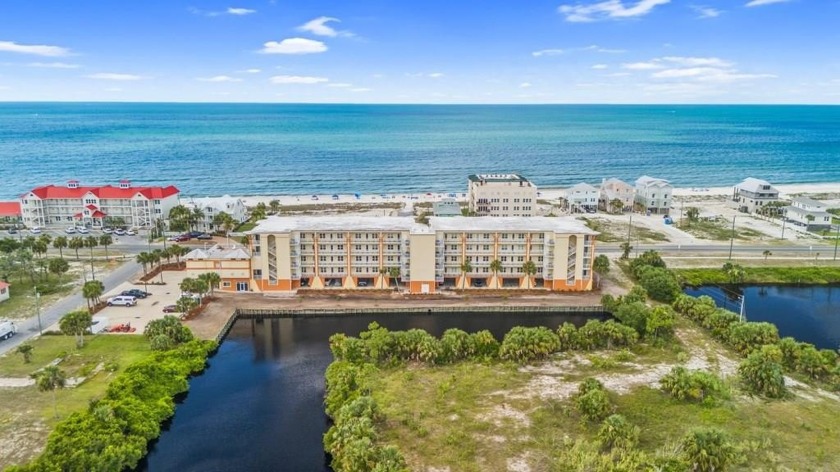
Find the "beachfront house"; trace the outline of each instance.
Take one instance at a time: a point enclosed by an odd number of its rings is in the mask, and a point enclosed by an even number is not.
[[[652,214],[669,214],[673,195],[673,188],[669,181],[662,179],[644,175],[635,181],[635,190],[634,203],[642,211]]]
[[[179,190],[175,186],[159,187],[134,187],[129,180],[121,180],[117,186],[82,186],[77,180],[71,180],[64,186],[49,185],[38,187],[21,196],[20,201],[23,223],[28,227],[51,227],[74,226],[100,227],[107,225],[147,228],[152,227],[157,220],[167,219],[171,209],[178,205]],[[111,223],[118,220],[119,224]]]
[[[437,217],[443,217],[460,216],[462,215],[461,210],[460,203],[456,200],[452,198],[446,198],[433,203],[433,215]]]
[[[501,217],[524,216],[535,216],[537,206],[537,187],[526,178],[517,174],[475,174],[468,176],[468,207],[471,214],[478,216],[496,216]]]
[[[21,224],[21,211],[20,202],[16,201],[5,201],[0,203],[0,223],[4,226],[11,226]]]
[[[428,225],[417,223],[412,217],[270,216],[248,232],[251,252],[251,290],[264,293],[289,292],[304,288],[310,290],[340,290],[402,288],[411,293],[436,293],[443,289],[539,289],[555,291],[585,291],[593,289],[593,270],[596,233],[574,218],[514,217],[476,218],[459,216],[430,218]]]
[[[586,183],[579,183],[563,191],[563,199],[568,209],[573,212],[593,212],[597,210],[600,191],[595,187]]]
[[[0,281],[0,302],[2,302],[9,299],[10,297],[10,286],[11,285],[6,282]]]
[[[250,290],[251,268],[251,253],[247,248],[237,245],[228,246],[214,245],[215,246],[195,249],[187,254],[184,259],[188,276],[197,277],[203,273],[212,272],[219,273],[220,279],[219,290],[227,292],[246,292]]]
[[[754,213],[758,212],[763,213],[762,209],[769,205],[772,207],[779,202],[779,191],[768,182],[763,180],[750,177],[735,186],[730,205],[745,213]]]
[[[231,216],[236,223],[241,224],[248,220],[248,212],[244,201],[240,198],[225,195],[221,197],[212,197],[190,198],[183,202],[184,206],[190,209],[199,208],[202,212],[204,216],[197,224],[197,230],[207,232],[222,231],[224,230],[213,223],[218,214],[224,212]]]
[[[634,195],[634,187],[621,180],[616,178],[603,179],[600,187],[599,206],[600,209],[609,213],[619,214],[631,210],[633,205]]]
[[[831,230],[831,214],[827,212],[828,207],[825,203],[806,197],[797,197],[792,199],[791,205],[785,208],[785,216],[787,220],[798,226],[802,226],[808,231]]]

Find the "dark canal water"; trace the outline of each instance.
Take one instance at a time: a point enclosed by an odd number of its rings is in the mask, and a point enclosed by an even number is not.
[[[546,326],[555,328],[567,320],[579,326],[594,315],[569,315],[494,313],[490,314],[430,315],[403,315],[278,319],[262,321],[241,320],[236,322],[203,374],[191,380],[189,392],[166,430],[152,447],[140,470],[159,471],[329,471],[323,451],[322,436],[328,424],[323,411],[324,371],[332,359],[328,345],[328,337],[339,331],[356,336],[374,320],[392,330],[420,328],[438,336],[451,327],[471,332],[488,329],[499,339],[513,326]]]
[[[728,287],[706,286],[684,290],[687,294],[695,296],[710,295],[719,306],[736,312],[740,310],[740,295],[744,294],[745,304],[744,309],[747,320],[771,322],[777,326],[781,337],[790,336],[802,341],[814,344],[817,348],[836,349],[840,346],[840,287],[824,286],[808,286],[804,287],[786,286],[746,286],[736,289]]]

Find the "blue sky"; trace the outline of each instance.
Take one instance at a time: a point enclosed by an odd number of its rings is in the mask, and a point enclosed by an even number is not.
[[[109,1],[97,0],[4,0],[0,17],[0,101],[44,100],[95,101],[473,103],[840,103],[840,27],[840,0],[436,0],[295,1],[285,0],[190,1],[178,0]]]

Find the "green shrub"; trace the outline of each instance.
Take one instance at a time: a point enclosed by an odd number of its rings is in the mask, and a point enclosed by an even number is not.
[[[673,397],[682,400],[696,401],[708,403],[724,396],[725,390],[724,385],[720,378],[711,373],[702,371],[690,371],[681,366],[677,366],[662,378],[660,382],[662,389]]]
[[[603,422],[596,436],[604,449],[610,449],[617,448],[627,450],[634,448],[638,442],[640,428],[627,421],[625,417],[619,414],[613,414],[606,418]]]
[[[188,342],[192,340],[193,336],[188,327],[182,325],[181,321],[176,317],[171,315],[167,315],[160,319],[154,320],[148,323],[144,331],[146,338],[152,341],[161,336],[168,338],[168,343],[161,340],[152,343],[152,348],[156,350],[163,350],[170,349],[180,344]]]
[[[778,347],[772,346],[765,346],[761,349],[753,352],[739,365],[738,370],[741,379],[745,387],[749,392],[771,398],[780,398],[786,394],[783,369],[780,363],[782,355]]]
[[[567,322],[565,322],[558,328],[557,333],[559,341],[559,351],[566,351],[579,348],[579,339],[578,331],[574,324]]]
[[[441,338],[442,358],[442,362],[455,362],[474,357],[475,352],[474,340],[469,334],[462,330],[453,328],[446,330]]]
[[[585,420],[592,421],[601,421],[610,414],[613,409],[606,390],[600,382],[592,378],[587,378],[579,385],[578,392],[575,398],[575,404],[578,411]]]
[[[603,322],[596,320],[589,320],[586,324],[577,331],[576,340],[577,347],[584,350],[603,349],[603,348],[610,349],[631,346],[635,344],[638,340],[638,334],[632,327],[610,320]]]
[[[489,330],[483,330],[478,332],[471,334],[472,342],[475,348],[475,354],[479,359],[487,360],[497,358],[499,354],[500,344],[495,338]]]
[[[684,459],[687,463],[690,470],[701,472],[710,472],[726,470],[727,466],[736,461],[736,450],[728,435],[721,430],[710,428],[695,430],[689,433],[682,439],[681,443]]]
[[[765,345],[776,344],[779,340],[778,330],[776,326],[770,323],[762,322],[736,322],[730,324],[726,335],[726,341],[739,352],[744,356]]]
[[[559,349],[560,343],[558,336],[551,330],[545,327],[514,327],[504,337],[500,350],[500,356],[502,359],[511,360],[518,362],[528,362],[534,360],[543,359]]]

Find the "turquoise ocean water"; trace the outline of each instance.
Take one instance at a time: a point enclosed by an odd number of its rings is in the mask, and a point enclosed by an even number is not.
[[[779,183],[840,182],[840,106],[612,106],[588,105],[530,106],[322,105],[205,104],[2,103],[0,111],[0,199],[13,198],[34,186],[76,179],[88,184],[114,183],[126,177],[136,184],[175,184],[188,195],[238,195],[465,191],[467,174],[479,172],[520,172],[542,187],[563,186],[582,181],[594,183],[612,175],[630,181],[644,173],[670,179],[676,186],[701,187],[732,185],[748,175]]]

